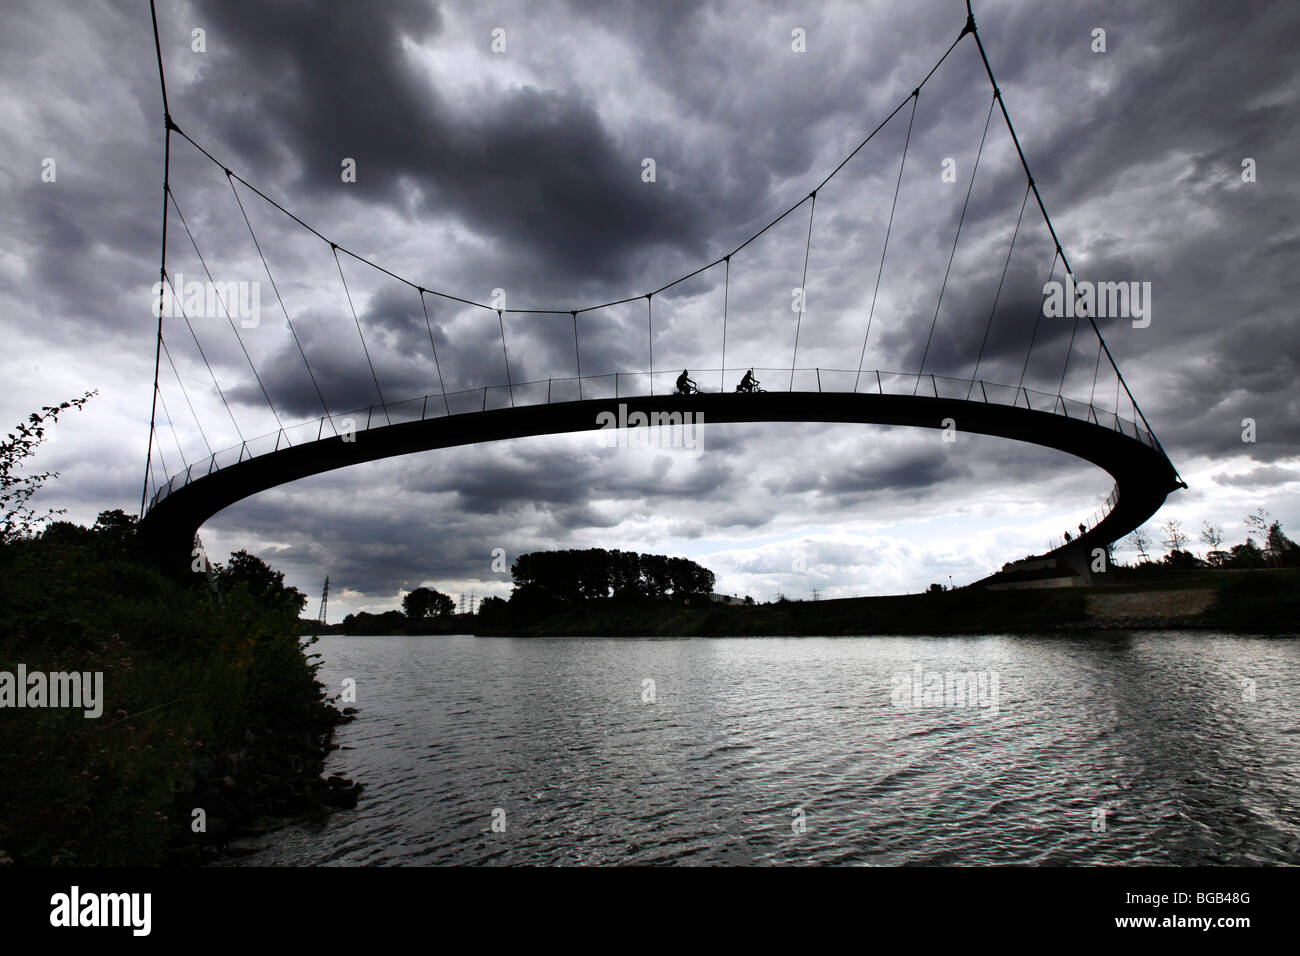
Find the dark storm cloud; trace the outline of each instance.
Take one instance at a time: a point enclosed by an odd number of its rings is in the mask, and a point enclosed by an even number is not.
[[[404,39],[418,43],[441,32],[441,18],[435,5],[413,2],[384,6],[382,16],[363,4],[241,4],[199,3],[195,15],[212,25],[212,67],[204,74],[202,108],[218,141],[234,145],[260,177],[282,179],[286,146],[297,176],[283,187],[297,197],[338,195],[342,157],[354,157],[360,171],[354,189],[363,202],[390,204],[414,215],[453,215],[474,231],[492,236],[518,269],[540,254],[539,274],[555,278],[626,277],[638,254],[650,247],[691,241],[706,213],[698,197],[668,187],[648,192],[639,178],[641,157],[620,150],[591,104],[569,93],[522,87],[458,109],[416,69],[402,49]],[[248,98],[249,77],[263,76],[275,91],[268,97]],[[418,189],[420,200],[409,210],[404,188]]]
[[[1213,476],[1215,482],[1222,485],[1235,486],[1250,488],[1300,481],[1300,470],[1283,468],[1274,466],[1260,466],[1244,474],[1238,475],[1221,474]]]
[[[673,450],[647,455],[631,449],[595,449],[578,464],[571,450],[542,448],[511,451],[508,457],[497,447],[494,454],[454,470],[440,469],[409,475],[404,485],[407,490],[421,493],[450,492],[456,495],[456,507],[470,514],[498,513],[522,505],[573,507],[596,498],[626,501],[697,499],[732,480],[733,468],[725,460],[714,458],[704,459],[697,468],[674,468]],[[634,455],[639,461],[619,469],[609,466]],[[582,512],[590,520],[591,512]]]
[[[919,495],[939,482],[957,480],[970,474],[970,468],[964,463],[955,463],[951,456],[940,449],[929,452],[914,454],[903,460],[856,462],[840,468],[833,472],[810,473],[792,478],[777,490],[792,493],[811,491],[834,496],[839,500],[858,500],[866,494],[885,491],[902,491],[909,494]]]
[[[998,33],[1020,34],[986,44],[999,53],[1020,45],[1035,56],[998,56],[1004,88],[1031,80],[1055,63],[1080,73],[1091,55],[1078,39],[1096,27],[1107,28],[1112,83],[1104,96],[1077,95],[1062,103],[1053,136],[1044,140],[1041,129],[1020,123],[1034,167],[1059,227],[1091,206],[1105,205],[1111,193],[1136,187],[1148,194],[1152,219],[1165,226],[1159,248],[1099,258],[1071,255],[1081,275],[1152,280],[1158,305],[1152,330],[1107,332],[1145,410],[1173,456],[1240,452],[1240,417],[1268,415],[1272,434],[1249,451],[1263,460],[1292,455],[1300,440],[1294,386],[1300,362],[1300,333],[1286,304],[1300,295],[1300,278],[1282,263],[1294,260],[1277,238],[1294,231],[1295,185],[1280,179],[1248,185],[1240,183],[1241,160],[1249,155],[1265,165],[1284,161],[1294,147],[1294,98],[1274,66],[1289,59],[1300,34],[1296,8],[1287,3],[1255,3],[1236,8],[1204,2],[1116,9],[1096,3],[1071,8],[1048,36],[1035,29],[1043,14],[999,19]],[[1234,411],[1208,424],[1186,411],[1216,407],[1249,376],[1251,394],[1231,401]],[[1138,370],[1181,368],[1174,389],[1140,388],[1156,378]],[[1026,94],[1008,93],[1011,109]],[[1271,343],[1266,356],[1257,347],[1263,337]]]
[[[964,2],[937,0],[895,6],[659,3],[477,4],[223,3],[159,4],[173,113],[185,131],[330,237],[411,279],[482,302],[501,286],[512,308],[577,307],[650,290],[734,247],[818,183],[920,79],[962,26]],[[1098,320],[1123,373],[1176,464],[1204,463],[1204,486],[1267,496],[1294,479],[1300,437],[1297,186],[1288,172],[1297,149],[1296,85],[1286,65],[1300,39],[1300,11],[1291,3],[1048,4],[977,2],[982,36],[1061,241],[1080,279],[1151,281],[1155,300],[1151,327]],[[1038,506],[1092,495],[1105,477],[1038,449],[974,440],[935,450],[936,434],[749,425],[709,427],[700,460],[600,450],[564,439],[449,451],[327,475],[241,503],[210,523],[216,539],[261,541],[303,581],[329,567],[376,600],[425,576],[491,584],[485,557],[495,542],[511,549],[769,534],[800,519],[832,526],[885,501],[910,514],[945,515],[955,497],[994,495],[1014,478],[1033,485]],[[138,501],[155,323],[144,306],[157,273],[161,111],[148,18],[134,7],[53,8],[30,1],[7,13],[0,47],[4,100],[0,301],[12,339],[41,352],[41,365],[11,357],[12,418],[48,389],[102,385],[95,440],[77,439],[100,466],[67,468],[63,503],[89,513]],[[1055,393],[1114,404],[1116,382],[1087,324],[1039,316],[1053,249],[1031,198],[995,311],[993,303],[1025,182],[996,111],[963,219],[963,199],[990,101],[986,76],[968,37],[927,85],[920,99],[863,368],[912,369],[980,379]],[[248,214],[330,410],[506,382],[500,329],[494,313],[428,295],[429,326],[415,290],[344,258],[355,321],[327,247],[244,190]],[[908,116],[905,109],[819,194],[808,266],[809,312],[801,319],[799,365],[854,369],[862,346]],[[224,177],[183,142],[173,142],[174,191],[216,277],[265,282],[262,323],[243,342],[285,422],[320,415],[320,402]],[[794,339],[789,289],[799,283],[808,221],[806,205],[732,261],[726,364],[788,365]],[[717,365],[724,272],[717,268],[654,299],[656,367]],[[647,369],[647,309],[640,301],[578,317],[584,374]],[[576,364],[569,316],[505,315],[512,381],[571,377]],[[276,427],[237,340],[209,316],[194,327],[245,432]],[[237,440],[185,325],[169,320],[166,339],[214,444]],[[164,358],[162,394],[191,461],[207,454]],[[173,212],[169,265],[195,279],[202,271]],[[57,186],[34,174],[46,154],[59,158]],[[509,53],[490,53],[491,28],[508,29]],[[340,183],[341,158],[358,160],[357,183]],[[942,158],[957,160],[958,183],[939,183]],[[640,182],[644,156],[658,160],[659,182]],[[190,53],[192,28],[207,30],[208,53]],[[808,53],[790,52],[794,27],[807,30]],[[1241,160],[1256,159],[1259,182],[1241,182]],[[1107,53],[1090,51],[1093,29],[1107,30]],[[1222,461],[1244,456],[1260,464],[1224,472]],[[947,284],[942,281],[959,220],[962,229]],[[373,378],[359,347],[358,321],[376,370]],[[1257,422],[1258,441],[1242,442],[1245,418]],[[812,555],[847,544],[810,542]]]

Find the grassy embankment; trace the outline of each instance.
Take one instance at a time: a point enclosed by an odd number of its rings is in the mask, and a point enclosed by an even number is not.
[[[668,605],[632,606],[603,601],[530,620],[480,621],[476,633],[538,635],[646,635],[675,636],[936,634],[1018,632],[1063,629],[1130,627],[1209,628],[1249,632],[1290,633],[1300,632],[1300,569],[1232,571],[1220,570],[1160,571],[1117,577],[1115,584],[1095,587],[990,591],[979,588],[960,588],[946,592],[742,606],[683,607]]]
[[[207,586],[185,586],[157,572],[114,543],[84,532],[55,540],[25,539],[0,547],[0,670],[14,672],[21,662],[31,671],[103,671],[103,716],[88,720],[80,709],[4,709],[0,719],[0,865],[151,865],[176,857],[167,851],[190,837],[192,804],[208,813],[209,837],[240,814],[233,796],[249,777],[250,766],[284,752],[286,739],[309,754],[322,749],[337,718],[296,635],[296,614],[267,606],[241,586],[217,597]],[[194,770],[196,763],[212,768],[229,792],[224,803]]]

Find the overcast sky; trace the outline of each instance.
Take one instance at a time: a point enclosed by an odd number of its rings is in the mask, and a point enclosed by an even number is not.
[[[484,303],[500,288],[510,309],[575,309],[651,291],[729,252],[822,181],[918,84],[962,29],[965,2],[835,3],[205,2],[158,2],[171,112],[178,126],[234,171],[334,241],[428,288]],[[1221,523],[1231,544],[1245,538],[1242,515],[1260,505],[1300,531],[1298,347],[1300,8],[1291,2],[980,2],[979,29],[1039,187],[1079,279],[1151,282],[1151,325],[1099,320],[1134,395],[1189,486],[1150,522]],[[1065,455],[1005,440],[874,426],[705,425],[700,450],[602,447],[595,432],[428,452],[336,471],[254,496],[217,515],[201,532],[214,559],[242,547],[263,555],[316,601],[324,575],[332,577],[331,615],[388,608],[420,583],[454,594],[507,594],[510,576],[492,571],[493,552],[604,546],[690,556],[716,571],[719,591],[771,598],[891,593],[978,579],[1088,517],[1111,490],[1109,475]],[[668,389],[677,371],[720,368],[725,294],[728,391],[745,367],[789,369],[798,322],[800,368],[916,370],[981,379],[1057,392],[1113,409],[1115,386],[1085,325],[1065,363],[1073,322],[1044,318],[1025,361],[1054,250],[1032,201],[1007,259],[1026,183],[999,113],[978,152],[992,94],[972,37],[964,38],[921,92],[900,181],[910,103],[818,193],[810,239],[808,202],[731,260],[654,298],[655,388]],[[147,2],[90,3],[8,2],[0,36],[0,377],[6,421],[96,388],[98,397],[62,422],[39,463],[62,472],[43,500],[87,525],[101,509],[138,510],[149,429],[163,166],[162,109]],[[235,334],[222,313],[191,320],[231,410],[228,414],[182,319],[167,319],[165,337],[203,432],[164,359],[158,439],[169,472],[284,424],[369,405],[380,389],[389,401],[506,382],[495,314],[430,296],[428,328],[416,292],[344,255],[354,317],[329,247],[241,186],[240,196],[317,382],[311,382],[224,173],[174,136],[171,177],[175,198],[216,281],[261,282],[258,323]],[[583,374],[645,371],[650,365],[644,301],[580,316]],[[505,315],[514,382],[574,376],[573,329],[567,316]],[[173,209],[168,240],[169,274],[207,278]],[[946,287],[942,283],[968,189],[970,196]],[[767,389],[789,387],[788,373],[758,372]],[[879,267],[896,184],[899,194],[883,268]],[[806,312],[791,310],[791,288],[805,285]],[[1244,418],[1255,420],[1257,442],[1242,441]],[[699,372],[700,385],[716,391],[719,373]]]

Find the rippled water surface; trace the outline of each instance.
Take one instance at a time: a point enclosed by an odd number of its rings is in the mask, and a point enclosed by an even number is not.
[[[1300,862],[1300,644],[1295,639],[1135,632],[1071,636],[744,638],[666,639],[410,637],[323,637],[321,678],[337,693],[344,678],[356,678],[358,719],[340,728],[327,770],[366,784],[357,810],[337,812],[324,827],[294,827],[269,835],[266,848],[240,864],[852,864],[1272,864]],[[925,683],[948,672],[982,674],[984,698],[933,697],[926,707]],[[912,695],[919,664],[922,694]]]

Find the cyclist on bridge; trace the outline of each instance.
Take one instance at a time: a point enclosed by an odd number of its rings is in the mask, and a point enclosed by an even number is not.
[[[747,371],[736,389],[737,392],[744,393],[751,393],[759,391],[759,381],[754,377],[752,368]]]
[[[679,393],[685,395],[698,393],[699,389],[695,382],[689,378],[688,371],[684,369],[682,373],[677,379],[676,384]]]

